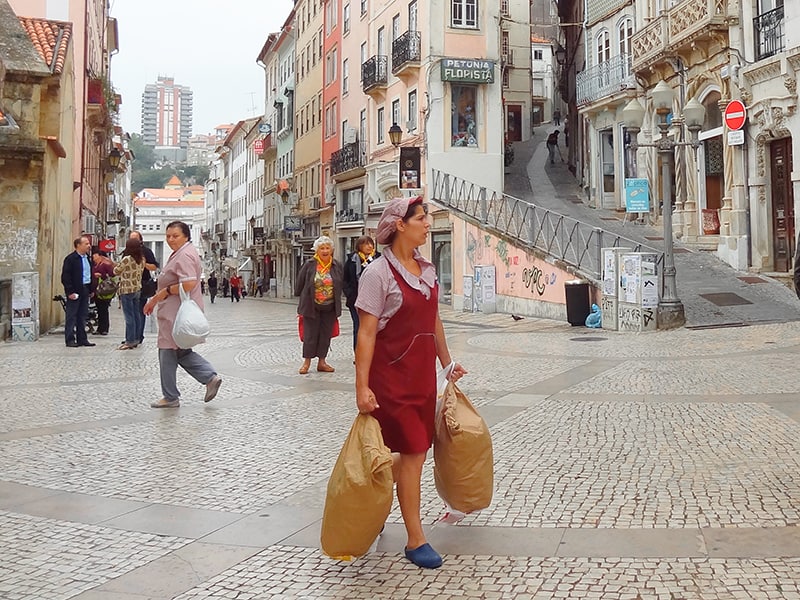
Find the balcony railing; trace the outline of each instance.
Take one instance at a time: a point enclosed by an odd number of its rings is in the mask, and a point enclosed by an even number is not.
[[[331,172],[333,176],[358,168],[364,167],[366,163],[366,150],[364,142],[357,141],[346,145],[331,154]]]
[[[631,70],[631,54],[621,54],[577,74],[576,79],[578,105],[588,105],[622,90],[635,87],[635,79]]]
[[[362,64],[361,74],[362,84],[362,88],[365,93],[375,88],[386,86],[388,81],[388,58],[384,55],[377,55],[370,58]]]
[[[666,53],[673,53],[690,44],[696,44],[699,37],[709,37],[716,31],[727,32],[731,22],[736,20],[736,12],[728,13],[728,0],[682,0],[654,19],[632,37],[632,66],[635,71],[640,71],[650,66]]]
[[[363,212],[359,209],[350,208],[348,209],[346,208],[336,212],[336,219],[337,223],[350,222],[354,222],[363,221]]]
[[[785,46],[784,11],[784,7],[782,6],[762,14],[754,18],[753,22],[756,54],[756,60],[762,60],[784,50]]]
[[[514,55],[512,49],[508,49],[507,51],[502,54],[501,63],[501,68],[506,68],[514,65]]]
[[[421,57],[421,34],[417,31],[407,31],[396,39],[392,44],[392,71],[395,75],[406,67],[419,64]]]

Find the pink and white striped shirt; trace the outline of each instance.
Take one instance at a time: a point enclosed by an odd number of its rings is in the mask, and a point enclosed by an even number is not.
[[[364,269],[359,282],[358,296],[355,304],[356,308],[379,318],[378,331],[382,330],[391,317],[401,308],[403,299],[402,292],[390,268],[390,264],[410,287],[419,291],[428,299],[437,281],[434,265],[424,257],[418,250],[414,249],[414,258],[420,266],[422,271],[420,276],[416,276],[403,267],[392,252],[391,248],[387,247],[382,252],[381,256],[370,264],[368,268]]]

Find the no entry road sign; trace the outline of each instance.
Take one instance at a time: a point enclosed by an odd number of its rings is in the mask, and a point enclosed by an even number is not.
[[[724,113],[724,120],[727,127],[731,130],[738,130],[742,128],[746,119],[746,109],[743,103],[738,100],[732,100],[727,106]]]

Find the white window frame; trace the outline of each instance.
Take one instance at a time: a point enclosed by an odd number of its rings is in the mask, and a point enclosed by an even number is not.
[[[418,110],[417,105],[417,89],[408,92],[407,98],[408,122],[413,126],[408,128],[411,131],[415,131],[417,127]]]
[[[347,58],[344,58],[342,65],[342,94],[344,95],[349,92],[349,62]]]
[[[451,0],[451,16],[450,25],[454,28],[478,29],[478,12],[479,8],[478,4],[478,0]]]
[[[377,132],[377,144],[379,145],[384,143],[385,139],[385,111],[384,107],[379,107],[377,110],[376,122]]]

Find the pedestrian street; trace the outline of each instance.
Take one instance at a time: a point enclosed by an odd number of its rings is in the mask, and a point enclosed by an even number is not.
[[[120,352],[122,313],[112,303],[110,336],[90,338],[97,347],[66,348],[62,334],[0,345],[0,597],[4,600],[287,599],[627,599],[800,600],[800,397],[796,366],[800,357],[800,322],[636,334],[572,327],[562,322],[440,309],[453,356],[470,372],[459,384],[490,425],[494,444],[495,488],[492,506],[455,524],[440,522],[446,511],[434,488],[431,458],[423,471],[422,515],[429,541],[445,558],[440,570],[421,570],[402,557],[405,534],[396,500],[384,531],[369,554],[350,563],[329,560],[318,547],[327,478],[356,413],[351,322],[345,313],[328,359],[336,373],[297,374],[302,361],[294,302],[247,298],[237,304],[224,297],[205,305],[213,335],[198,351],[211,361],[224,380],[216,400],[203,404],[204,387],[179,370],[180,408],[155,410],[148,406],[160,393],[155,333],[146,328],[144,346]]]

